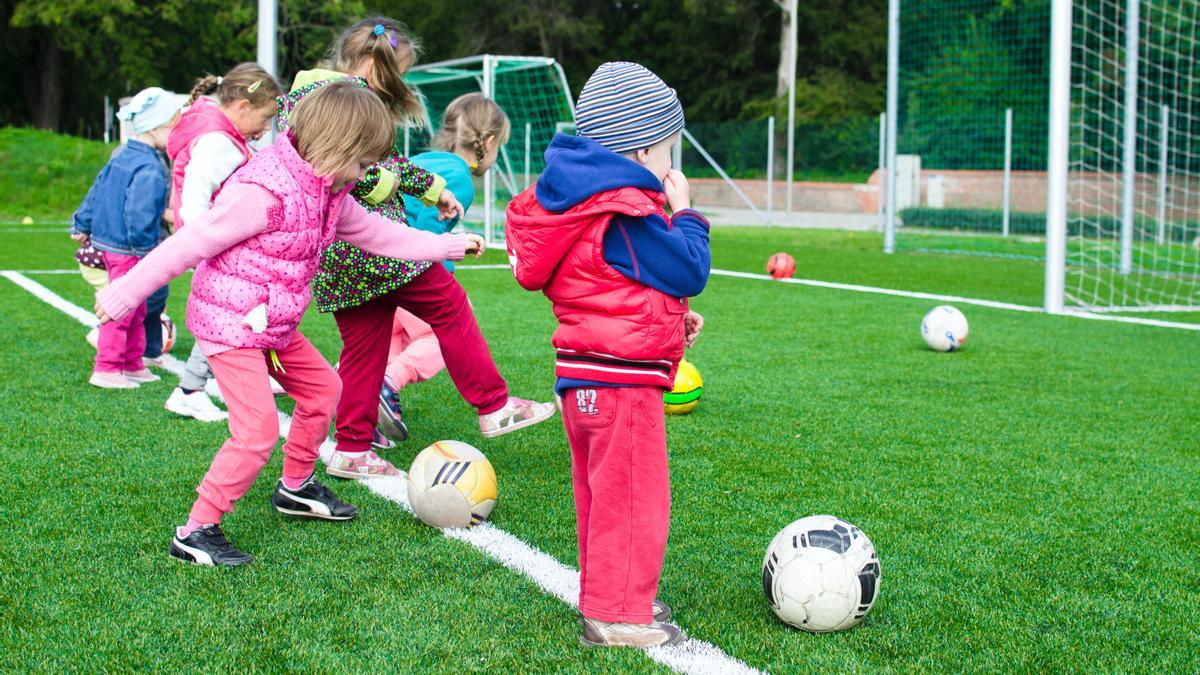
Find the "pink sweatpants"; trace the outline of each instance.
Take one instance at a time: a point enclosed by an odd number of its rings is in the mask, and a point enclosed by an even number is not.
[[[397,308],[393,324],[391,341],[385,373],[395,388],[399,390],[410,384],[430,379],[444,368],[445,364],[437,338],[431,326],[405,310]]]
[[[110,321],[100,325],[97,350],[94,368],[97,372],[137,371],[144,368],[142,357],[146,344],[146,339],[143,325],[146,313],[146,303],[142,302],[139,307],[120,321]],[[130,271],[139,260],[136,256],[104,252],[100,252],[107,268],[110,281],[116,280]]]
[[[614,622],[650,623],[669,532],[670,494],[662,389],[655,386],[578,388],[565,390],[562,402],[564,424],[572,452],[572,475],[576,508],[580,575],[579,609],[585,617]]]
[[[319,449],[326,436],[341,389],[340,378],[314,346],[297,330],[288,346],[275,351],[283,370],[270,366],[270,351],[257,349],[235,349],[211,356],[209,362],[228,407],[231,438],[222,446],[197,490],[199,494],[189,517],[200,523],[217,523],[249,489],[268,460],[279,438],[278,414],[268,375],[275,378],[296,403],[289,432],[284,444],[283,476],[301,480],[313,472]]]

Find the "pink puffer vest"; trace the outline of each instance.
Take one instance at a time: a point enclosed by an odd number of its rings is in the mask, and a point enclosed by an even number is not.
[[[193,141],[200,136],[208,133],[217,132],[224,134],[243,154],[243,164],[250,159],[252,154],[245,137],[221,110],[207,99],[200,98],[182,116],[168,137],[167,154],[172,164],[172,183],[169,203],[174,216],[174,229],[178,231],[184,224],[179,212],[185,172],[191,158]],[[219,187],[211,196],[214,200],[220,191]]]
[[[187,328],[199,339],[236,348],[277,349],[287,346],[311,299],[310,283],[318,268],[321,251],[335,240],[337,218],[351,185],[336,193],[330,193],[331,177],[318,177],[310,164],[298,156],[289,133],[280,136],[272,147],[259,153],[231,177],[226,185],[241,183],[259,185],[277,198],[280,207],[269,210],[267,230],[198,265],[192,282],[192,291],[187,307]],[[260,305],[265,305],[266,328],[257,333],[244,320]]]

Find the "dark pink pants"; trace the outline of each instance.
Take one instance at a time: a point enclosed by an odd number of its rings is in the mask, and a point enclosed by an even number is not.
[[[463,398],[482,415],[502,408],[508,399],[507,385],[498,371],[461,286],[441,264],[435,264],[411,282],[363,305],[333,313],[344,343],[337,370],[342,382],[342,397],[337,407],[335,437],[339,451],[360,452],[369,449],[378,417],[379,396],[388,360],[395,310],[401,307],[431,326],[437,338],[447,371]]]
[[[119,321],[110,321],[101,325],[99,329],[98,345],[94,369],[98,372],[138,371],[144,368],[142,358],[146,345],[146,337],[143,324],[147,309],[144,301],[138,308]],[[122,277],[132,269],[139,259],[135,256],[105,252],[101,252],[108,272],[110,282]]]
[[[567,389],[562,401],[564,423],[572,452],[572,474],[576,508],[580,574],[579,608],[583,616],[610,622],[650,623],[669,532],[670,494],[662,388],[642,386],[638,387]]]

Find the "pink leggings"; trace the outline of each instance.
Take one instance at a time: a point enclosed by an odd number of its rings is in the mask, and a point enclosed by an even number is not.
[[[232,512],[234,503],[245,495],[267,462],[279,438],[279,418],[268,375],[275,378],[296,403],[289,431],[284,444],[283,475],[290,479],[304,479],[313,472],[321,444],[325,440],[333,411],[341,392],[341,380],[325,359],[298,330],[288,346],[275,351],[283,370],[270,366],[270,351],[258,349],[234,349],[210,356],[209,362],[228,407],[231,438],[221,447],[197,490],[199,495],[191,511],[191,518],[200,523],[218,523],[224,514]]]
[[[428,380],[445,368],[445,364],[436,335],[430,325],[403,309],[397,309],[394,320],[386,370],[385,372],[393,387],[399,390],[412,383]]]

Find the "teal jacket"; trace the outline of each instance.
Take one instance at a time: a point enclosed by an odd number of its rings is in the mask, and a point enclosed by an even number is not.
[[[475,189],[470,170],[466,161],[452,153],[440,151],[431,151],[411,157],[411,163],[446,180],[445,188],[452,192],[462,205],[465,213],[469,209],[473,201]],[[412,227],[438,233],[448,232],[458,224],[458,218],[439,222],[437,208],[433,206],[426,206],[417,198],[404,194],[404,202],[408,223]],[[452,272],[455,268],[453,262],[447,261],[442,263]]]

